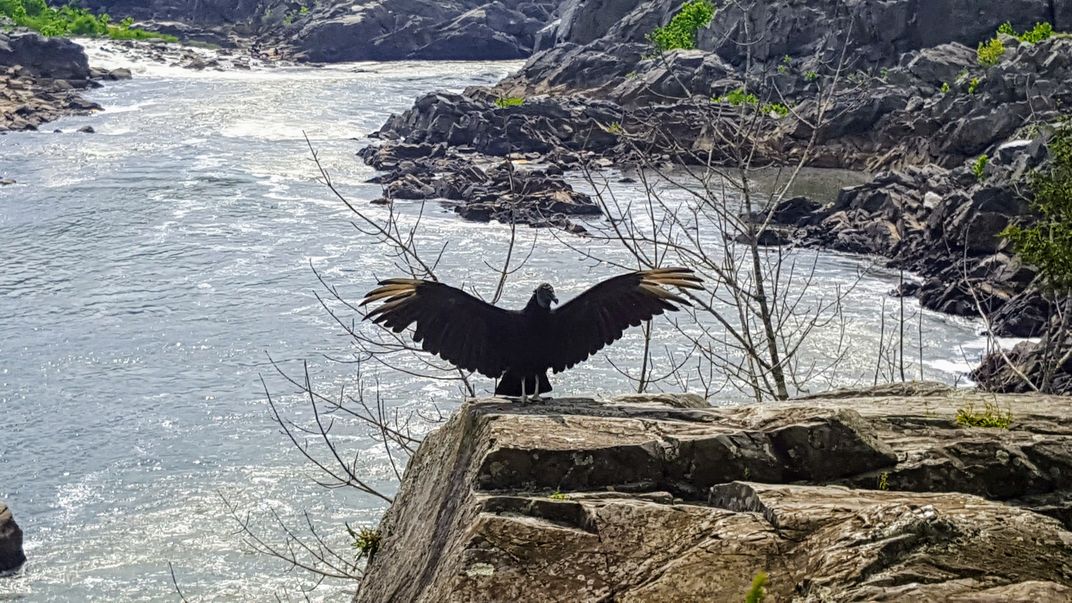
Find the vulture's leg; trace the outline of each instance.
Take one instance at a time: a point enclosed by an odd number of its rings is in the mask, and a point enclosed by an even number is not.
[[[521,378],[521,403],[524,404],[527,402],[526,391],[526,380],[523,375]]]

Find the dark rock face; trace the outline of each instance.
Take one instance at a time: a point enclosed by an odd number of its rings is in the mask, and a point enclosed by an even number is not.
[[[23,543],[23,534],[5,503],[0,502],[0,573],[16,569],[22,565],[26,560],[22,547]]]
[[[1066,402],[1045,396],[1002,396],[997,403],[1018,418],[1009,430],[961,429],[953,420],[959,405],[993,399],[919,383],[897,391],[847,391],[794,402],[748,407],[703,408],[672,396],[624,397],[605,402],[574,398],[526,406],[495,399],[472,401],[424,441],[408,466],[399,495],[381,523],[382,546],[366,570],[356,601],[539,600],[603,601],[740,600],[759,569],[769,572],[768,598],[775,600],[1005,600],[1010,596],[1062,601],[1072,595],[1072,536],[1069,532],[1069,421]]]
[[[184,40],[207,42],[227,47],[248,44],[248,38],[266,56],[321,62],[367,60],[500,60],[524,58],[532,53],[538,32],[550,22],[559,0],[361,0],[354,2],[338,0],[298,3],[281,0],[152,0],[145,2],[130,0],[82,0],[81,5],[119,17],[132,16],[148,29],[178,36]]]
[[[970,374],[986,390],[998,392],[1028,392],[1033,390],[1032,386],[1065,395],[1072,395],[1072,324],[1067,320],[1067,303],[1065,313],[1059,314],[1048,308],[1040,311],[1029,307],[1023,312],[1029,316],[1027,320],[1040,320],[1042,335],[1039,342],[1022,342],[1006,353],[994,352],[988,355],[979,367]],[[1051,302],[1040,295],[1038,304],[1048,306]],[[1046,319],[1030,317],[1031,312],[1044,315]],[[1023,306],[1016,304],[1014,310],[1022,310]]]
[[[90,71],[87,58],[81,47],[75,43],[61,38],[47,38],[35,33],[19,32],[21,33],[0,33],[0,66],[21,66],[25,74],[40,78],[84,81],[90,79]]]
[[[916,0],[856,1],[821,0],[810,2],[788,2],[784,0],[762,0],[748,4],[748,11],[738,6],[722,7],[710,29],[700,31],[697,47],[739,67],[746,61],[746,51],[754,63],[776,63],[786,56],[803,61],[836,59],[846,42],[856,69],[892,65],[902,53],[954,42],[973,47],[1008,20],[1019,30],[1031,28],[1036,22],[1051,22],[1061,29],[1051,0],[939,0],[920,2]],[[582,67],[593,56],[619,57],[627,64],[633,56],[630,46],[645,43],[645,36],[656,27],[666,23],[682,3],[678,0],[565,0],[557,26],[547,36],[558,44],[534,56],[518,79],[538,88],[565,75],[570,76],[569,87],[576,91],[595,89],[605,82],[590,78]],[[762,32],[758,39],[745,41],[745,32]],[[847,42],[838,37],[841,32],[852,32]],[[622,75],[634,68],[626,64]],[[1058,13],[1070,12],[1062,6]]]
[[[446,2],[427,0],[387,0],[378,2],[331,2],[316,6],[290,24],[281,24],[278,31],[267,32],[261,41],[278,47],[285,56],[308,61],[400,60],[500,60],[524,58],[532,53],[538,32],[545,26],[557,8],[557,0],[454,0]]]

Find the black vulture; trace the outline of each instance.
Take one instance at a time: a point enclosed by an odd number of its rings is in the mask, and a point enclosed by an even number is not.
[[[656,315],[680,309],[674,304],[692,305],[686,300],[662,287],[667,286],[697,290],[702,289],[702,281],[686,268],[666,268],[627,273],[603,281],[556,309],[550,307],[558,301],[551,284],[539,284],[525,307],[519,311],[496,307],[453,287],[438,282],[401,278],[384,280],[362,300],[361,306],[377,301],[384,302],[364,317],[398,334],[414,323],[413,339],[424,350],[440,356],[459,368],[499,380],[495,395],[539,398],[540,394],[551,391],[546,370],[561,372],[585,360],[605,346],[621,338],[626,328],[639,325]]]

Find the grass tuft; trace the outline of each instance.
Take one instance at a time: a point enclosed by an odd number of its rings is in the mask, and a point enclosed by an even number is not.
[[[982,410],[977,410],[971,402],[958,410],[955,420],[959,426],[972,428],[986,428],[1009,429],[1012,421],[1012,415],[1011,410],[1002,411],[995,403],[987,402]]]

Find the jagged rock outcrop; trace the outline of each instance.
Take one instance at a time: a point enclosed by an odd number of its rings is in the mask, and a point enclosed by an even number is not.
[[[0,500],[0,573],[16,569],[22,565],[26,559],[23,549],[23,533],[15,521],[7,505]]]
[[[86,55],[80,46],[68,40],[44,37],[36,33],[19,31],[11,32],[0,32],[0,132],[12,130],[32,130],[42,123],[64,115],[87,113],[101,107],[80,97],[78,91],[95,85]]]
[[[769,598],[777,601],[874,600],[1065,600],[1072,597],[1072,502],[1072,419],[1063,400],[1038,396],[980,396],[929,384],[865,392],[839,392],[800,401],[759,406],[709,408],[694,397],[661,396],[625,397],[606,401],[566,399],[526,405],[495,399],[468,401],[446,424],[428,436],[408,466],[400,492],[380,525],[383,542],[366,570],[356,601],[570,600],[574,601],[741,600],[756,572],[769,572]],[[1012,411],[1010,430],[962,428],[954,420],[958,407],[991,402]]]
[[[747,4],[722,7],[710,29],[699,32],[697,48],[736,66],[777,63],[787,56],[810,69],[824,61],[836,60],[846,46],[851,60],[850,69],[867,69],[894,65],[901,54],[953,42],[974,46],[1008,20],[1018,31],[1032,27],[1036,22],[1050,22],[1059,30],[1072,30],[1068,10],[1049,0],[855,0],[848,2],[829,0],[802,2],[783,0],[761,0]],[[533,94],[566,88],[575,91],[598,91],[609,82],[619,80],[632,71],[644,72],[638,66],[645,56],[647,34],[670,19],[683,3],[679,0],[566,0],[560,11],[561,18],[553,29],[545,34],[547,42],[511,82]]]

